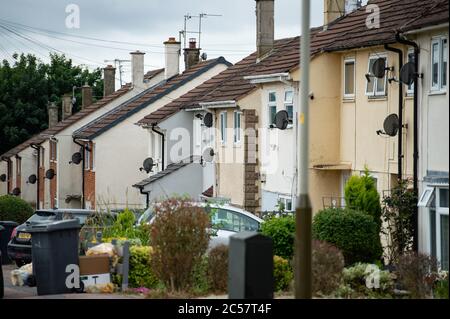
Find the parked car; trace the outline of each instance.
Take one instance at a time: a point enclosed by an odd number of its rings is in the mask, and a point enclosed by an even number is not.
[[[3,278],[2,263],[2,255],[0,250],[0,298],[1,300],[4,296],[4,282]],[[0,228],[0,234],[4,229],[1,225]]]
[[[18,267],[31,262],[32,258],[31,253],[31,234],[26,231],[27,225],[32,224],[45,224],[60,220],[77,218],[82,226],[85,224],[87,218],[93,215],[95,211],[78,209],[55,209],[51,210],[40,210],[35,212],[25,223],[18,226],[12,232],[10,241],[8,244],[7,250],[9,258],[14,261]]]
[[[206,212],[211,214],[211,222],[213,235],[210,240],[209,249],[220,245],[228,245],[230,237],[235,234],[244,231],[251,231],[256,232],[260,230],[260,226],[263,220],[251,213],[228,204],[202,203],[194,203],[204,208]],[[152,207],[150,207],[142,214],[138,221],[138,224],[146,223],[151,224],[156,216]]]

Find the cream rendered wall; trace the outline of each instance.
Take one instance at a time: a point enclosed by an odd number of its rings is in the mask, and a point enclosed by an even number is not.
[[[21,198],[28,202],[34,207],[36,203],[37,189],[37,182],[34,184],[28,184],[28,177],[33,174],[37,175],[37,153],[33,148],[29,147],[22,151],[18,155],[22,158],[21,163],[22,163],[21,174]]]
[[[96,182],[96,198],[97,206],[107,205],[113,208],[118,208],[131,207],[140,208],[144,207],[144,196],[140,194],[139,190],[131,186],[148,176],[144,173],[139,171],[143,161],[149,156],[148,152],[149,140],[148,132],[135,124],[145,116],[151,113],[203,83],[210,78],[225,70],[226,66],[221,64],[216,66],[146,107],[97,137],[93,141],[95,145],[95,160],[94,167]]]
[[[218,155],[215,161],[219,161],[216,166],[217,175],[216,180],[217,186],[215,191],[217,196],[231,199],[231,204],[239,207],[243,207],[245,198],[244,189],[244,139],[244,135],[242,135],[240,144],[236,145],[233,142],[233,129],[234,125],[233,116],[233,112],[237,109],[231,108],[226,109],[217,109],[215,121],[216,127],[216,150],[218,150]],[[256,111],[256,115],[260,118],[261,114],[261,89],[256,89],[248,95],[236,102],[240,110],[244,110],[248,109]],[[227,141],[226,145],[222,145],[220,135],[220,113],[227,110]],[[241,126],[244,130],[245,117],[241,117]]]
[[[44,198],[40,198],[41,204],[42,202],[41,208],[50,209],[54,207],[51,207],[50,196],[50,180],[46,178],[44,178]],[[44,171],[44,175],[45,177],[45,173],[50,167],[50,145],[49,140],[45,140],[41,145],[41,149],[44,149],[44,156],[43,160],[45,170]],[[57,179],[59,172],[57,172],[57,176],[53,177]],[[41,162],[42,160],[42,155],[41,157]]]

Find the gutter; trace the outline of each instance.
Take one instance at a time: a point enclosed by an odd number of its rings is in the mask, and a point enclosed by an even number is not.
[[[82,167],[81,171],[82,175],[82,197],[81,195],[82,201],[82,209],[85,209],[86,205],[85,204],[85,171],[84,173],[85,167],[85,154],[86,150],[89,151],[90,151],[88,147],[86,147],[86,144],[83,144],[77,141],[77,140],[74,136],[73,141],[74,143],[78,145],[83,149],[82,160]]]
[[[403,169],[402,165],[403,159],[403,83],[399,82],[399,100],[398,111],[400,126],[399,124],[398,141],[398,180],[402,180],[403,176],[402,175]],[[399,75],[401,69],[403,66],[403,51],[397,48],[391,47],[387,44],[385,44],[384,48],[389,51],[394,52],[398,54],[399,64]]]
[[[140,194],[147,196],[146,197],[146,209],[148,209],[150,205],[150,192],[145,192],[143,191],[144,187],[142,185],[140,188],[139,186]]]
[[[164,166],[165,160],[165,138],[164,133],[161,132],[155,129],[156,125],[154,123],[151,127],[152,131],[160,136],[161,136],[162,146],[162,156],[161,154],[162,162],[161,169],[162,171],[166,168]]]
[[[40,191],[39,193],[40,185],[40,152],[41,154],[40,149],[41,149],[40,145],[34,144],[30,144],[30,147],[36,150],[37,152],[37,180],[36,203],[36,209],[39,210],[40,208]]]
[[[438,30],[436,29],[441,29],[449,26],[449,25],[448,21],[447,23],[444,23],[437,25],[421,28],[414,30],[404,32],[403,34],[408,35],[412,35],[424,32]]]
[[[414,106],[413,111],[414,115],[413,116],[414,120],[413,127],[413,169],[413,189],[416,196],[418,197],[418,164],[419,160],[418,145],[418,97],[419,75],[414,77],[414,95],[413,102]],[[400,33],[396,33],[396,40],[400,43],[408,46],[412,46],[414,50],[415,67],[417,74],[419,71],[419,61],[420,49],[417,43],[406,39],[401,36]],[[418,252],[418,208],[416,204],[413,219],[413,250]]]
[[[227,100],[229,101],[225,101],[209,102],[199,103],[202,109],[206,109],[223,108],[237,108],[237,104],[236,101],[232,100]]]
[[[253,84],[258,84],[276,82],[281,82],[285,83],[292,80],[292,79],[289,73],[276,73],[272,74],[262,75],[248,76],[244,76],[244,80],[248,80]]]

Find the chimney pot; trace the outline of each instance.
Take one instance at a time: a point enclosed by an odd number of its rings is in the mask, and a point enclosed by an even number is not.
[[[274,0],[256,0],[257,31],[257,54],[258,60],[262,58],[269,52],[273,49],[274,45]]]
[[[104,97],[105,97],[114,93],[115,91],[115,75],[116,69],[111,65],[109,65],[103,69],[104,71],[104,91],[103,93]]]
[[[144,56],[146,54],[138,50],[134,52],[129,53],[131,54],[132,66],[132,84],[134,88],[143,88],[144,78]]]
[[[194,38],[190,38],[189,41],[189,48],[192,49],[196,49],[196,39]]]
[[[169,37],[168,41],[164,42],[165,50],[165,79],[168,79],[174,76],[179,74],[180,53],[181,49],[181,42],[176,41],[174,37]]]
[[[196,40],[195,38],[191,38],[190,40],[189,38],[189,48],[185,48],[184,50],[185,70],[187,70],[191,68],[195,65],[199,63],[200,59],[200,48],[196,48]]]

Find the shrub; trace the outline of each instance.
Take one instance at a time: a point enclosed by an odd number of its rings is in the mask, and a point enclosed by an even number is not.
[[[215,292],[227,292],[228,276],[228,247],[224,245],[220,245],[215,247],[209,252],[208,259],[208,269],[207,273],[210,287]]]
[[[434,297],[438,299],[449,299],[449,282],[448,273],[449,272],[445,271],[439,273],[439,277],[437,279],[435,283],[434,290]]]
[[[129,280],[129,284],[131,288],[138,288],[142,287],[151,288],[155,288],[158,284],[158,279],[152,271],[150,263],[151,259],[152,248],[148,246],[139,247],[137,246],[130,246],[130,261]]]
[[[312,255],[313,288],[314,295],[329,295],[338,288],[342,280],[342,272],[344,268],[344,258],[341,251],[336,247],[325,242],[313,240]]]
[[[276,292],[282,291],[286,291],[289,287],[293,279],[293,272],[288,260],[278,256],[274,256],[274,281],[275,287],[274,287]]]
[[[261,233],[273,239],[273,243],[274,255],[282,257],[286,259],[291,260],[293,256],[294,247],[295,229],[295,220],[294,216],[286,216],[282,217],[274,217],[263,222],[261,226]]]
[[[357,262],[373,262],[380,259],[382,253],[382,249],[377,225],[369,215],[359,212],[347,209],[327,209],[321,211],[314,217],[313,224],[313,235],[315,239],[327,242],[334,245],[342,251],[347,266]]]
[[[202,208],[193,206],[189,199],[171,198],[155,205],[155,219],[151,226],[151,240],[154,251],[151,262],[153,268],[159,279],[172,291],[180,291],[191,287],[192,281],[192,272],[195,267],[201,260],[207,249],[209,241],[209,234],[207,228],[210,223],[209,217]]]
[[[351,209],[367,213],[367,214],[371,215],[378,226],[378,231],[381,231],[381,208],[380,197],[377,191],[374,180],[369,174],[369,173],[366,167],[365,175],[359,176],[354,175],[350,178],[345,187],[345,198],[347,207]]]
[[[150,226],[145,224],[141,225],[135,226],[135,214],[126,208],[122,213],[118,214],[117,218],[111,226],[103,229],[103,237],[113,239],[125,238],[135,243],[143,245],[149,245],[150,237]]]
[[[0,196],[0,220],[5,221],[12,221],[21,224],[23,223],[33,215],[34,211],[30,204],[18,197],[10,195]]]
[[[209,280],[208,273],[209,266],[208,263],[209,259],[207,255],[204,255],[194,267],[192,273],[192,293],[197,296],[202,295],[200,296],[206,295],[209,293],[211,286],[211,281]]]
[[[412,298],[417,299],[421,299],[430,298],[432,295],[434,282],[437,276],[437,272],[438,264],[435,258],[425,254],[420,253],[410,252],[399,257],[396,266],[396,272],[399,282],[403,288],[410,292]]]

